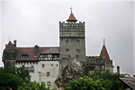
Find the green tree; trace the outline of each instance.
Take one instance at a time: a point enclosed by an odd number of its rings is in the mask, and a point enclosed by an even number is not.
[[[77,80],[74,80],[72,81],[68,84],[67,85],[65,88],[67,90],[105,90],[102,86],[102,85],[99,80],[94,81],[93,79],[87,76],[83,77],[82,77]]]
[[[94,73],[89,73],[91,72],[90,69],[89,65],[90,65],[88,62],[84,64],[83,65],[83,71],[84,75],[90,77],[94,80],[98,80],[101,79],[100,82],[102,83],[103,87],[107,89],[108,90],[119,90],[117,89],[121,90],[124,89],[123,85],[124,87],[123,83],[118,79],[121,77],[127,77],[125,78],[130,77],[130,78],[132,77],[128,74],[123,74],[113,73],[109,72],[109,70],[104,71],[98,70],[100,71],[94,71]]]
[[[0,90],[5,90],[7,88],[12,88],[13,90],[17,90],[17,86],[21,86],[23,82],[23,80],[19,77],[13,74],[9,73],[0,73]]]
[[[83,73],[85,76],[89,76],[89,72],[90,70],[88,61],[82,65],[83,69]]]
[[[111,90],[112,89],[112,85],[113,85],[112,81],[108,80],[105,80],[101,78],[100,80],[99,78],[99,80],[103,87],[107,90]]]
[[[50,90],[50,88],[46,88],[45,83],[42,82],[41,84],[36,82],[36,81],[32,82],[31,82],[27,84],[24,82],[22,86],[18,86],[17,90]]]
[[[29,83],[30,81],[30,75],[28,70],[23,67],[19,67],[21,68],[14,68],[16,69],[15,72],[16,75],[24,80],[24,82]]]
[[[10,88],[14,90],[17,90],[17,86],[21,86],[23,82],[28,83],[30,82],[30,76],[28,70],[24,70],[26,69],[22,67],[21,68],[11,67],[6,68],[0,67],[0,90],[5,90],[6,88]]]
[[[15,75],[21,78],[23,78],[21,79],[25,81],[23,82],[29,83],[30,82],[30,78],[29,71],[23,67],[18,67],[20,68],[14,67],[7,67],[5,68],[1,67],[0,70],[1,73],[10,73]]]
[[[110,73],[108,69],[107,71],[96,71],[93,73],[94,74],[88,75],[95,80],[98,80],[100,78],[104,80],[101,80],[101,82],[104,88],[106,88],[108,90],[115,90],[120,89],[120,90],[124,89],[123,84],[124,83],[120,82],[119,77],[123,77],[127,76],[130,77],[130,75],[128,74],[122,74],[114,73]]]

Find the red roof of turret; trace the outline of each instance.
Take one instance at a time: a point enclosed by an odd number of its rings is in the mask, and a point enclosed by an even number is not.
[[[72,11],[68,19],[66,20],[69,22],[76,22],[77,20],[73,14]]]
[[[105,57],[106,63],[107,65],[111,65],[111,61],[108,53],[106,48],[105,44],[104,44],[101,51],[100,56]]]
[[[13,42],[10,41],[9,42],[6,46],[6,50],[11,50],[16,49],[15,45],[11,43]]]

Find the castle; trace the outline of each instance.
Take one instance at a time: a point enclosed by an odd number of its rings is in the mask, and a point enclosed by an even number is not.
[[[29,70],[31,77],[31,81],[43,82],[52,89],[56,89],[57,87],[57,85],[55,83],[55,81],[59,74],[61,74],[62,68],[68,66],[66,65],[70,65],[70,61],[74,60],[78,61],[82,63],[86,63],[86,61],[90,62],[90,70],[105,70],[109,69],[112,73],[113,72],[113,68],[112,59],[111,61],[104,42],[100,55],[95,57],[91,56],[86,56],[85,45],[85,22],[77,22],[77,20],[71,10],[71,12],[69,18],[68,17],[67,22],[59,22],[60,38],[60,47],[41,47],[37,45],[36,45],[33,47],[17,47],[17,42],[15,39],[13,44],[10,40],[8,43],[5,47],[4,51],[3,52],[3,56],[2,60],[4,64],[4,67],[10,67],[14,66],[19,67],[24,67]]]

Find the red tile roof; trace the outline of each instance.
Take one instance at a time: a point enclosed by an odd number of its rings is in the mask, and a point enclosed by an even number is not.
[[[47,54],[51,53],[52,54],[59,53],[59,47],[39,47],[39,52],[37,56],[34,55],[34,52],[35,48],[33,47],[29,47],[25,48],[17,48],[17,53],[16,60],[19,61],[33,61],[37,60],[40,54],[46,54],[49,53]],[[30,57],[27,59],[22,59],[21,56],[23,55],[27,55]]]
[[[127,88],[133,89],[131,90],[135,90],[135,79],[122,78],[119,78],[119,80],[120,80],[125,84],[129,87]]]
[[[38,56],[34,56],[34,48],[30,47],[28,48],[17,48],[16,60],[19,61],[25,61],[29,60],[34,61],[32,60],[37,60]],[[27,59],[22,59],[21,56],[23,55],[28,55],[30,57]]]
[[[77,20],[74,16],[72,12],[71,13],[68,19],[66,20],[69,22],[76,22]]]
[[[111,65],[111,61],[108,53],[105,45],[103,45],[100,55],[100,56],[105,57],[106,63],[107,65]]]
[[[42,48],[39,49],[41,49],[40,52],[40,53],[44,53],[45,55],[46,53],[50,54],[48,53],[52,54],[59,53],[59,48],[57,47],[51,47],[47,48],[46,50],[44,50],[41,52]]]
[[[19,61],[34,61],[38,60],[39,55],[42,54],[48,54],[46,53],[51,54],[57,54],[55,53],[59,54],[59,47],[40,47],[36,45],[35,47],[17,47],[13,44],[12,43],[10,40],[9,42],[6,46],[5,50],[16,50],[16,60]],[[28,59],[22,59],[22,55],[28,55]],[[36,55],[35,56],[35,51],[39,53]],[[38,48],[38,52],[37,50]]]
[[[15,45],[11,43],[13,42],[10,41],[9,42],[6,46],[6,50],[12,50],[16,49]]]

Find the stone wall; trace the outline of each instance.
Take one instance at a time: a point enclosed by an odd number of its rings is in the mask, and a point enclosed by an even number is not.
[[[51,89],[56,89],[57,87],[55,83],[56,78],[57,79],[59,72],[59,61],[40,61],[36,62],[16,62],[16,67],[23,67],[21,66],[27,67],[25,68],[30,70],[31,80],[32,81],[36,81],[42,83],[40,82],[45,82],[45,83],[48,88],[49,85]],[[32,70],[33,68],[34,70],[34,71]]]
[[[82,24],[81,22],[77,23],[69,23],[61,22],[59,23],[60,27],[60,56],[62,61],[65,58],[69,59],[73,58],[77,60],[77,61],[81,61],[85,59],[85,25],[84,21]]]

